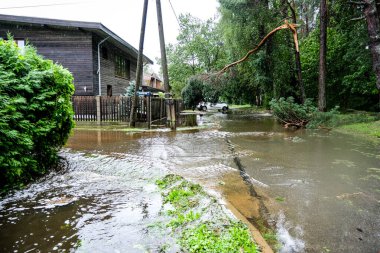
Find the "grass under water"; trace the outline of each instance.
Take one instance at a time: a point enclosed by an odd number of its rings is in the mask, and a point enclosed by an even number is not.
[[[172,218],[165,226],[169,228],[177,235],[178,245],[186,252],[245,252],[258,252],[257,247],[252,238],[249,229],[241,222],[234,220],[225,213],[215,199],[207,195],[200,185],[192,183],[177,175],[168,175],[156,181],[156,185],[162,190],[163,204],[163,215],[167,215]]]

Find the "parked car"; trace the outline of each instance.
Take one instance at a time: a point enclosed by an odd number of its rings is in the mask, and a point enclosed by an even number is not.
[[[206,102],[201,102],[197,105],[197,109],[201,111],[214,110],[216,110],[223,113],[227,112],[229,108],[227,103],[223,102],[212,103]]]

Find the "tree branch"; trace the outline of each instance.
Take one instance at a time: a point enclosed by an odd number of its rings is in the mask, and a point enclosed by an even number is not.
[[[357,2],[359,1],[348,1],[348,3],[356,5],[365,5],[366,3],[362,1]]]
[[[248,52],[244,57],[239,60],[227,65],[221,70],[218,73],[219,75],[224,73],[229,69],[234,66],[243,62],[248,59],[249,56],[254,53],[259,49],[260,49],[263,44],[274,34],[278,31],[280,30],[287,29],[291,30],[293,34],[293,38],[295,42],[296,50],[298,53],[299,51],[298,38],[296,28],[300,25],[288,23],[286,19],[284,24],[276,28],[266,35],[255,48],[249,51]]]
[[[363,16],[359,17],[350,19],[350,21],[356,21],[365,20],[365,17]]]

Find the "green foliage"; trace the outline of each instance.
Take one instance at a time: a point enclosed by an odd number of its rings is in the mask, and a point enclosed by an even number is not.
[[[126,91],[125,95],[129,97],[130,97],[134,96],[136,87],[136,82],[137,81],[134,80],[130,81],[129,86],[125,89]]]
[[[244,62],[235,67],[228,73],[229,81],[227,86],[223,95],[229,102],[238,104],[245,103],[262,105],[279,96],[298,96],[297,90],[295,86],[295,74],[293,45],[291,39],[291,35],[289,31],[281,31],[266,42],[261,49],[251,56]],[[220,0],[221,19],[220,24],[222,31],[227,55],[229,62],[233,62],[243,57],[248,51],[252,49],[273,29],[279,24],[284,17],[280,15],[285,6],[279,6],[278,1],[256,1],[256,2],[244,0],[234,1]],[[268,7],[272,4],[272,8]]]
[[[354,134],[371,137],[373,138],[377,138],[378,142],[380,139],[380,122],[379,120],[377,121],[368,122],[362,123],[354,123],[347,125],[343,125],[340,129],[339,127],[339,131],[346,133]]]
[[[287,126],[303,127],[312,128],[327,127],[331,127],[333,120],[339,113],[337,107],[327,112],[320,112],[316,106],[314,106],[311,100],[307,99],[304,104],[299,104],[294,101],[294,98],[290,97],[288,99],[282,98],[277,100],[273,99],[270,103],[273,113],[281,122]]]
[[[177,218],[172,219],[168,225],[170,227],[174,228],[174,229],[187,223],[190,223],[194,221],[199,219],[201,216],[201,214],[197,212],[196,213],[191,210],[191,211],[185,214],[184,214],[181,212],[171,212],[171,215],[175,216]]]
[[[273,99],[270,103],[271,109],[273,113],[279,120],[285,124],[299,124],[299,128],[305,126],[312,118],[313,114],[319,110],[314,106],[312,105],[311,100],[307,99],[303,105],[296,103],[295,102],[293,97],[288,97],[287,99],[281,98],[277,100]]]
[[[242,58],[247,52],[255,47],[269,32],[280,24],[292,14],[288,5],[281,1],[219,0],[220,6],[220,18],[217,23],[215,20],[202,21],[189,15],[183,15],[180,19],[182,29],[176,44],[168,46],[169,69],[172,91],[179,97],[182,91],[193,95],[187,97],[192,105],[211,96],[202,91],[204,99],[188,86],[187,80],[192,76],[208,74],[220,69],[227,64]],[[329,3],[329,25],[327,39],[327,72],[326,89],[327,107],[331,109],[337,106],[344,109],[378,110],[378,99],[375,76],[372,69],[371,53],[368,47],[369,41],[366,20],[352,21],[352,17],[362,17],[362,8],[355,8],[345,0],[336,0]],[[262,48],[242,63],[234,67],[223,75],[224,80],[216,85],[207,86],[209,93],[222,98],[229,103],[241,104],[246,103],[263,106],[267,106],[271,100],[281,97],[294,97],[296,101],[300,101],[300,94],[298,82],[293,39],[289,30],[283,30],[278,32],[267,41]],[[301,26],[298,30],[300,40],[300,51],[302,72],[306,95],[316,100],[318,96],[319,40],[318,17],[319,1],[313,0],[302,1],[294,0],[294,4],[297,21]]]
[[[191,108],[195,108],[195,107],[199,102],[204,100],[203,90],[204,88],[204,82],[196,78],[191,78],[188,83],[183,89],[182,91],[182,95],[183,101],[186,107]]]
[[[200,203],[204,203],[207,195],[199,184],[194,184],[179,176],[173,175],[168,175],[161,179],[155,181],[159,188],[163,190],[162,195],[165,203],[170,205],[173,209],[168,210],[166,213],[173,218],[166,225],[178,234],[178,242],[184,252],[257,252],[256,246],[252,239],[249,229],[245,225],[240,222],[233,221],[228,218],[224,218],[218,221],[218,217],[217,212],[209,210],[211,202],[200,208]],[[215,219],[209,221],[205,221],[206,212],[209,218],[211,214]],[[212,203],[216,203],[214,199]]]
[[[225,229],[221,230],[215,229],[211,226],[207,224],[202,224],[190,229],[186,230],[183,234],[180,241],[181,246],[185,248],[189,252],[223,252],[228,253],[237,252],[235,253],[244,252],[251,252],[249,253],[257,252],[256,246],[253,242],[249,232],[243,224],[239,222],[236,222],[229,225]]]
[[[294,98],[290,97],[286,99],[282,98],[277,100],[273,100],[270,102],[273,113],[282,123],[287,124],[291,126],[302,127],[306,127],[311,129],[320,128],[329,128],[341,126],[350,124],[374,122],[374,121],[379,120],[379,116],[373,116],[369,114],[365,113],[358,113],[342,114],[338,111],[339,107],[336,107],[327,112],[320,112],[316,106],[314,106],[311,100],[307,99],[303,105],[301,104],[295,103]]]
[[[182,90],[187,83],[190,77],[200,74],[209,73],[221,68],[225,63],[225,56],[219,28],[213,19],[203,21],[188,14],[184,15],[180,15],[179,19],[181,28],[180,33],[177,38],[177,43],[168,45],[167,50],[169,78],[172,88],[172,92],[176,96],[180,96]]]
[[[352,22],[352,18],[362,16],[361,9],[354,8],[343,0],[338,0],[332,2],[329,8],[331,13],[327,37],[327,84],[326,91],[328,107],[332,108],[338,106],[343,109],[350,108],[354,109],[375,110],[378,100],[377,92],[375,84],[375,76],[372,70],[372,66],[370,50],[368,50],[368,39],[366,23],[365,21]],[[319,31],[316,29],[300,42],[301,59],[303,66],[303,75],[306,87],[306,92],[308,97],[317,97],[319,58]]]
[[[189,108],[194,108],[198,103],[202,101],[209,102],[213,103],[218,101],[223,89],[225,80],[221,78],[211,76],[204,79],[201,75],[196,77],[189,78],[188,84],[183,88],[182,92],[182,96],[185,106]]]
[[[165,189],[177,182],[183,179],[181,176],[176,175],[172,174],[167,174],[163,179],[159,179],[155,182],[157,186],[161,189]]]
[[[32,179],[47,172],[49,168],[57,162],[57,151],[65,143],[74,124],[72,108],[70,100],[74,91],[73,78],[69,71],[49,60],[45,60],[37,54],[34,48],[27,46],[21,51],[11,37],[8,41],[0,40],[0,146],[0,190],[4,192],[14,187],[20,187]]]

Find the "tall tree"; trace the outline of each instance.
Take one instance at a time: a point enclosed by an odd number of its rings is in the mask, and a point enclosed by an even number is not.
[[[326,111],[326,76],[327,72],[326,65],[327,41],[327,25],[328,21],[327,4],[327,0],[321,0],[320,3],[320,42],[319,65],[319,72],[318,95],[318,107],[320,111]]]
[[[172,86],[172,90],[178,97],[187,82],[187,81],[191,76],[200,74],[209,73],[220,68],[225,64],[224,57],[224,45],[220,31],[214,19],[211,19],[204,21],[190,15],[188,14],[179,16],[181,31],[177,38],[177,44],[171,44],[167,45],[170,80]]]
[[[299,50],[297,50],[295,42],[294,41],[295,54],[295,58],[296,70],[297,80],[298,86],[300,90],[300,99],[303,104],[306,98],[306,97],[303,80],[302,75],[302,67],[300,58],[300,54]],[[291,2],[288,1],[290,0],[286,0],[287,6],[288,4],[290,11],[291,9],[291,15],[293,24],[297,24],[297,21],[296,8],[294,0]]]
[[[373,70],[376,76],[376,85],[380,96],[380,21],[380,17],[378,11],[379,7],[376,6],[376,1],[374,0],[363,0],[364,9],[363,9],[365,17],[367,22],[367,26],[369,38],[369,47],[371,51],[372,56]],[[377,3],[379,5],[380,3]]]

